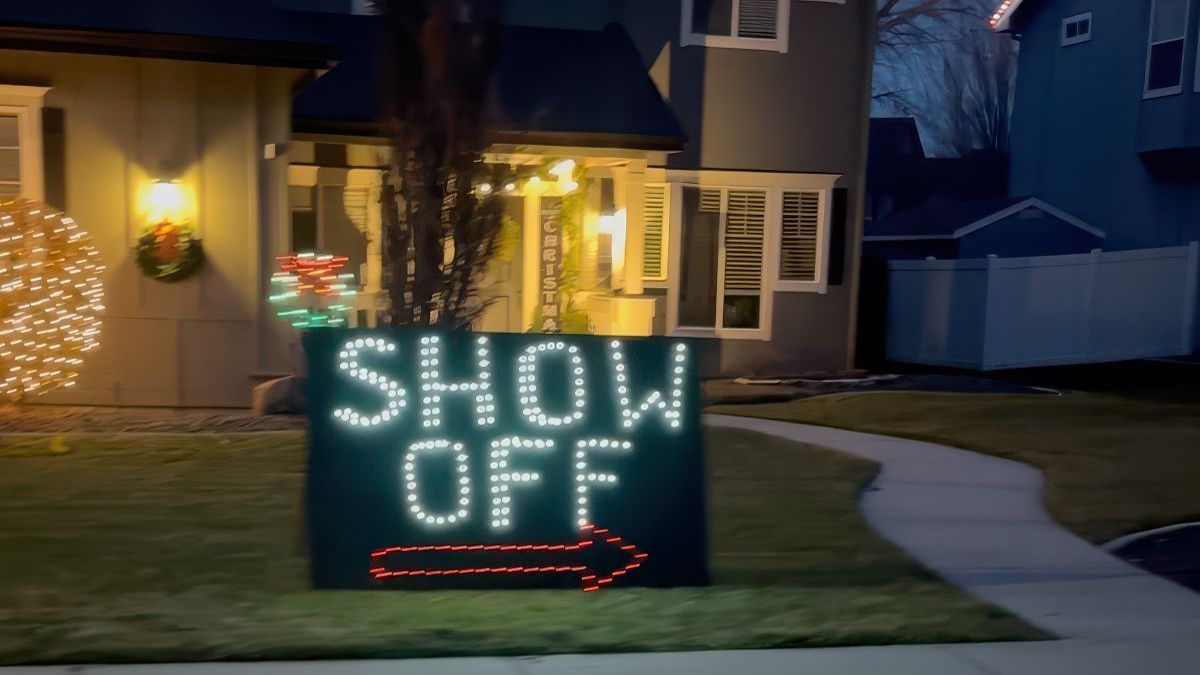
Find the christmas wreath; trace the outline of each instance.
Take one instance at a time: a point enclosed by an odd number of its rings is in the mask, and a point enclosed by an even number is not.
[[[186,225],[165,220],[147,230],[139,239],[136,249],[137,264],[146,276],[164,282],[175,282],[188,278],[200,268],[204,260],[204,255],[201,242]]]

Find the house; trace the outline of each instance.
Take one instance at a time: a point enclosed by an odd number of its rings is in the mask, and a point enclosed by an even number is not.
[[[722,4],[697,0],[561,2],[510,0],[506,5],[505,46],[497,74],[496,127],[486,160],[538,173],[538,186],[520,182],[504,186],[511,216],[521,227],[521,245],[495,269],[486,292],[494,301],[478,327],[498,331],[540,330],[553,312],[586,313],[574,322],[605,334],[690,336],[703,339],[706,375],[844,368],[851,363],[864,168],[873,3],[869,1],[764,0]],[[348,230],[342,202],[375,203],[387,157],[378,120],[378,101],[355,94],[370,88],[377,59],[356,34],[346,59],[295,98],[295,142],[289,152],[294,241],[328,248]],[[564,165],[585,170],[573,194],[584,201],[579,289],[564,297],[544,298],[539,230],[562,201],[554,170]],[[365,262],[359,307],[368,323],[380,305],[378,215],[356,214],[363,236],[353,251],[336,251]]]
[[[1012,32],[1021,42],[1011,139],[1011,194],[1035,196],[1106,232],[1105,249],[1115,250],[1184,245],[1200,238],[1200,82],[1200,70],[1196,58],[1200,24],[1200,3],[1196,0],[1004,0],[991,17],[995,30]]]
[[[283,147],[290,139],[290,99],[293,89],[330,66],[337,54],[321,20],[277,8],[267,0],[211,0],[162,3],[148,0],[0,2],[0,139],[0,152],[17,162],[0,161],[0,194],[43,200],[65,211],[93,236],[104,266],[104,310],[99,349],[88,354],[76,385],[35,400],[48,402],[110,405],[247,406],[252,374],[261,370],[274,345],[290,337],[265,308],[266,283],[274,256],[290,246],[276,237],[286,232],[287,160],[266,158],[264,148]],[[169,284],[151,278],[140,269],[133,248],[158,221],[149,204],[165,192],[202,244],[205,262],[195,275]]]
[[[709,374],[845,367],[851,362],[857,252],[861,228],[873,8],[871,0],[744,0],[734,5],[694,1],[557,3],[513,0],[508,5],[509,45],[496,77],[502,121],[486,161],[530,168],[530,179],[512,187],[511,209],[520,244],[490,272],[486,292],[497,300],[477,328],[512,331],[546,328],[543,315],[571,307],[595,333],[693,335],[709,346],[703,366]],[[48,394],[43,401],[93,405],[245,406],[254,378],[294,370],[300,360],[295,331],[276,318],[266,298],[277,255],[318,247],[344,255],[360,286],[353,319],[371,325],[382,306],[378,195],[389,153],[377,121],[371,16],[349,15],[367,3],[317,0],[178,0],[55,1],[0,5],[0,134],[0,152],[16,158],[17,171],[0,161],[0,193],[47,201],[63,209],[92,234],[105,266],[105,307],[100,348],[87,357],[75,386]],[[568,192],[582,200],[580,290],[544,303],[538,231]],[[166,223],[179,241],[203,246],[203,265],[167,284],[139,265],[141,244]],[[536,190],[528,184],[545,175],[548,185]],[[582,176],[573,188],[561,176]]]
[[[927,191],[925,177],[927,160],[916,121],[914,117],[871,117],[869,127],[866,193],[865,198],[865,221],[870,222],[913,207],[925,200]]]

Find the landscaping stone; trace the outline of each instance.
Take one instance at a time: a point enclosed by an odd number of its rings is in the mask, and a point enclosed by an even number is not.
[[[303,414],[305,410],[305,400],[302,380],[295,376],[286,376],[265,382],[254,387],[252,394],[252,412],[262,415],[287,414]]]

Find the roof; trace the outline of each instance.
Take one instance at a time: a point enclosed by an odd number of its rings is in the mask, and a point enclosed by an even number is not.
[[[1104,232],[1036,198],[1024,196],[1005,196],[971,200],[933,200],[923,205],[880,220],[866,223],[863,241],[889,241],[927,239],[957,239],[1029,208],[1036,208],[1054,217],[1100,238],[1105,236]]]
[[[548,145],[574,145],[639,149],[680,150],[685,133],[648,74],[639,52],[623,28],[614,24],[600,31],[505,26],[492,108],[497,142]],[[357,31],[347,39],[339,65],[301,91],[293,100],[294,130],[301,133],[377,136],[380,105],[377,92],[377,50],[374,46],[382,36],[377,28]]]
[[[0,3],[0,48],[107,54],[302,67],[327,67],[336,57],[335,42],[328,38],[330,22],[342,20],[335,15],[290,11],[277,6],[272,0],[26,0]]]
[[[989,23],[995,32],[1002,32],[1008,30],[1013,16],[1021,6],[1025,0],[1001,0],[989,18]]]

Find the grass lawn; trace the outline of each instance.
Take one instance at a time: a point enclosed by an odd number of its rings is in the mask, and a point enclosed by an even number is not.
[[[708,437],[713,587],[661,589],[616,588],[590,594],[574,591],[315,592],[307,590],[306,565],[297,536],[304,455],[301,434],[70,436],[62,446],[44,437],[5,438],[0,449],[0,663],[426,656],[769,647],[1029,639],[1041,636],[1011,616],[972,599],[932,577],[870,531],[857,511],[857,494],[877,469],[873,464],[824,449],[731,430],[713,430]]]
[[[1200,400],[1177,402],[1094,393],[1071,393],[1060,397],[1028,395],[956,394],[892,392],[831,395],[783,403],[711,407],[709,411],[810,423],[932,441],[1021,461],[1042,469],[1046,477],[1045,500],[1050,513],[1068,528],[1097,544],[1130,532],[1200,518]]]

